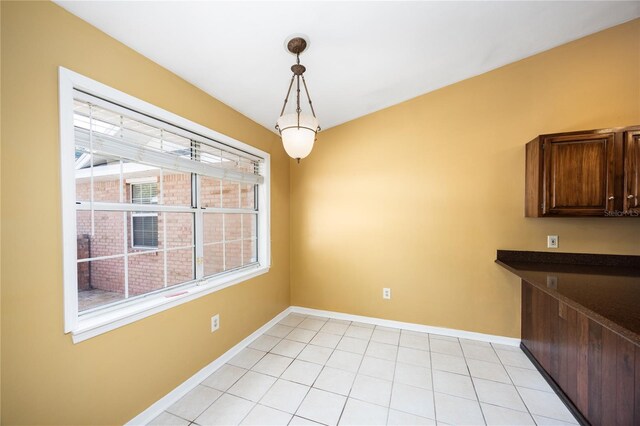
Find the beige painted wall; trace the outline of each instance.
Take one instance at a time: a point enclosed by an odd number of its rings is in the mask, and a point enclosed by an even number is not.
[[[1,163],[1,148],[2,144],[1,142],[2,138],[1,123],[2,110],[0,101],[0,242],[1,240],[1,186],[2,188],[1,181],[2,170]],[[1,354],[2,352],[2,345],[1,332],[2,328],[1,323],[2,323],[1,318],[2,317],[1,312],[2,311],[1,306],[2,283],[1,260],[0,262],[0,372],[1,372],[2,358]],[[0,374],[0,423],[1,425],[2,413],[1,409],[2,405],[2,388],[1,373]],[[0,53],[0,75],[2,68],[2,58]],[[2,42],[2,35],[0,29],[0,47]],[[0,22],[1,24],[2,9],[0,6]],[[0,78],[0,98],[1,100],[1,76]],[[0,260],[1,258],[1,242],[0,244]]]
[[[604,253],[640,254],[640,219],[528,219],[524,217],[524,175],[525,143],[543,133],[640,124],[640,19],[630,22],[372,114],[321,133],[312,154],[299,165],[291,163],[291,298],[294,305],[514,337],[519,337],[519,281],[495,263],[496,249],[546,250],[546,234],[559,234],[560,251]],[[381,296],[383,286],[392,288],[392,299],[384,302]],[[318,115],[322,116],[322,105],[317,106]]]
[[[34,2],[1,2],[2,72],[2,157],[1,161],[2,205],[2,307],[2,424],[121,424],[139,413],[284,309],[289,306],[289,163],[275,135],[52,3]],[[61,227],[60,209],[57,68],[63,66],[271,153],[272,164],[272,269],[268,274],[188,303],[76,345],[63,332]],[[220,312],[222,328],[214,334],[210,333],[210,316]]]
[[[0,180],[2,197],[1,294],[2,424],[112,424],[126,422],[290,304],[510,336],[519,335],[519,281],[493,263],[497,248],[543,250],[546,234],[559,234],[561,251],[640,254],[640,219],[524,219],[524,144],[539,133],[640,123],[640,20],[629,23],[381,111],[322,133],[312,155],[299,165],[287,161],[277,137],[179,78],[51,3],[1,2],[2,71]],[[76,345],[63,332],[58,137],[57,68],[63,66],[272,153],[272,233],[273,267],[269,274],[197,300]],[[223,326],[216,334],[209,333],[209,316],[220,312]],[[393,289],[393,300],[382,302],[380,289],[387,286]]]

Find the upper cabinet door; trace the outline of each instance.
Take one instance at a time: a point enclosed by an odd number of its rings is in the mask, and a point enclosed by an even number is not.
[[[589,133],[546,137],[543,142],[544,159],[543,163],[544,191],[543,215],[600,216],[604,216],[607,210],[613,210],[614,202],[614,133]]]
[[[625,211],[629,211],[640,212],[640,130],[625,132],[625,157],[624,195],[623,193]]]

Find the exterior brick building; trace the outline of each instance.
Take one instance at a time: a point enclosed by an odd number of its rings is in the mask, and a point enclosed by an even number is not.
[[[119,294],[124,298],[127,291],[130,297],[164,288],[166,275],[166,287],[193,280],[195,276],[194,224],[195,214],[188,212],[171,212],[145,213],[146,216],[157,217],[157,247],[136,247],[132,235],[133,219],[139,213],[116,211],[96,211],[92,212],[94,220],[92,234],[91,211],[77,211],[77,225],[78,291],[101,290]],[[204,275],[208,276],[251,263],[256,257],[256,220],[254,214],[230,213],[205,213],[203,219],[204,253]],[[143,178],[133,175],[123,177],[123,198],[126,203],[132,203],[132,186],[142,183],[156,185],[159,197],[149,204],[158,204],[191,207],[192,190],[192,179],[190,174],[180,173],[164,173],[160,185],[160,175],[155,168],[156,177],[148,171]],[[254,208],[254,186],[201,177],[200,194],[202,207]],[[116,174],[94,178],[93,200],[116,203],[120,202],[120,177]],[[90,178],[76,179],[76,198],[81,201],[90,200]],[[105,259],[86,261],[81,260],[107,256],[119,256]],[[127,226],[126,237],[124,231],[125,219]],[[129,279],[125,285],[125,274]]]

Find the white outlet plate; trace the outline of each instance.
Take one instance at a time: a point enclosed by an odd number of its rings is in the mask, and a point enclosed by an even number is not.
[[[211,332],[214,332],[218,330],[220,326],[220,319],[219,314],[217,314],[211,317]]]
[[[386,299],[391,299],[391,289],[389,288],[383,288],[383,298]]]
[[[547,248],[558,248],[558,236],[556,235],[548,235],[547,238]]]

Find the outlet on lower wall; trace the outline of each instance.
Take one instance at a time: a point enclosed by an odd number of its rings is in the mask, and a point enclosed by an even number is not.
[[[548,235],[547,238],[547,248],[558,248],[558,236],[556,235]]]
[[[383,299],[391,299],[391,289],[389,288],[383,288]]]
[[[214,332],[218,330],[220,326],[220,319],[219,314],[217,314],[211,317],[211,332]]]

